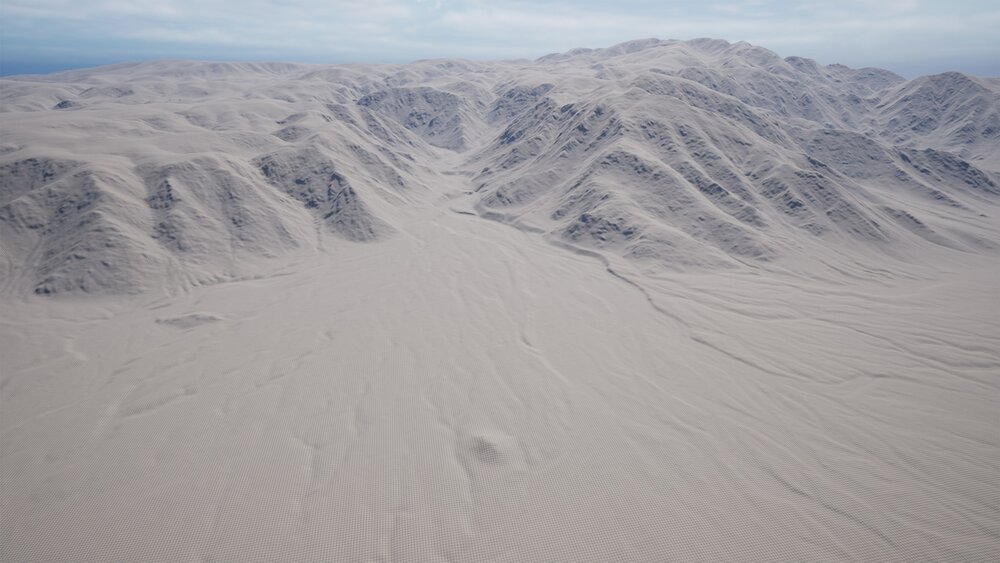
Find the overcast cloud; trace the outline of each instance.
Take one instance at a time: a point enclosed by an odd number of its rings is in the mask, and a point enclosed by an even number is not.
[[[1,0],[0,73],[41,72],[63,68],[145,59],[266,60],[313,62],[399,62],[432,57],[459,57],[476,59],[531,58],[576,47],[599,47],[642,37],[681,38],[709,37],[746,41],[775,50],[783,56],[796,55],[856,66],[881,66],[909,76],[955,70],[998,77],[1000,69],[1000,2],[980,0],[942,2],[921,0],[783,0],[571,2],[491,2],[475,0],[287,0]]]

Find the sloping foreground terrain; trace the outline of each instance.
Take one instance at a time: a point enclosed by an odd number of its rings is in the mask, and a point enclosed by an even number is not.
[[[990,561],[1000,552],[1000,123],[998,80],[950,73],[907,81],[885,70],[826,66],[738,42],[643,40],[597,50],[580,49],[531,61],[480,63],[452,60],[369,66],[155,62],[0,80],[0,561]]]

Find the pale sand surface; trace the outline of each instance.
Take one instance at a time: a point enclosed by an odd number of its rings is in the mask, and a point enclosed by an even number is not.
[[[837,285],[735,275],[636,277],[662,312],[596,260],[568,253],[506,226],[442,209],[428,209],[407,235],[372,247],[351,244],[270,278],[208,286],[174,299],[6,302],[0,332],[3,349],[3,558],[9,561],[170,560],[503,561],[990,560],[998,551],[1000,322],[996,315],[998,265],[930,282]]]

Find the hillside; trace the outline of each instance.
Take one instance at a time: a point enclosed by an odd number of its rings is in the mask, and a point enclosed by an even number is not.
[[[828,265],[857,275],[888,258],[906,264],[930,252],[993,253],[998,247],[998,90],[994,82],[953,73],[907,81],[885,70],[825,66],[797,57],[783,59],[763,48],[714,40],[674,41],[642,40],[604,49],[575,51],[524,62],[424,61],[402,66],[321,66],[282,64],[151,62],[4,80],[3,126],[6,131],[0,165],[0,242],[3,246],[6,293],[115,293],[169,291],[266,272],[282,260],[318,251],[324,240],[370,242],[392,237],[411,209],[434,203],[443,174],[469,178],[464,201],[494,218],[541,231],[563,242],[641,262],[650,269],[759,268],[805,272]]]

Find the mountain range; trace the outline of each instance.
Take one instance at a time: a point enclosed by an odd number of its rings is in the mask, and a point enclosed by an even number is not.
[[[426,60],[406,65],[312,65],[253,63],[148,62],[4,79],[0,157],[0,226],[5,292],[49,294],[166,291],[254,275],[277,267],[259,259],[281,259],[322,248],[325,240],[371,243],[397,235],[410,210],[434,202],[445,175],[463,177],[464,189],[453,194],[476,213],[541,233],[559,242],[635,261],[650,269],[743,268],[809,272],[832,268],[862,277],[877,264],[918,260],[927,253],[995,253],[1000,246],[997,207],[1000,197],[1000,81],[953,72],[907,80],[887,70],[828,65],[797,57],[782,58],[764,48],[718,40],[668,41],[649,39],[519,61]]]

